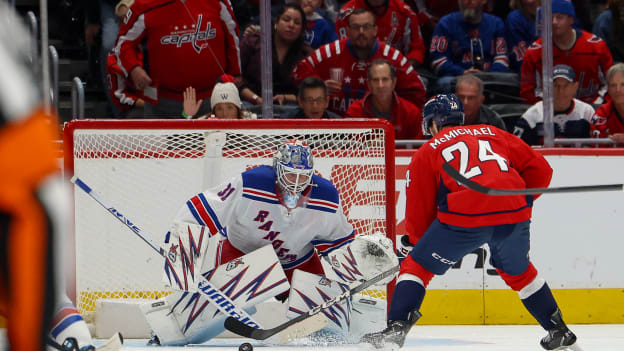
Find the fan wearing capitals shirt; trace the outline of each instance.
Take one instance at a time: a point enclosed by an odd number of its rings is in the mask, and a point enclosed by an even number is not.
[[[406,57],[396,49],[377,40],[377,27],[374,16],[370,11],[363,9],[356,9],[348,18],[347,37],[321,47],[298,64],[293,72],[293,78],[297,84],[310,75],[325,81],[330,97],[329,110],[343,116],[351,103],[356,100],[363,98],[367,90],[367,73],[368,67],[373,60],[379,58],[387,59],[396,67],[397,82],[396,91],[399,96],[411,102],[419,108],[424,104],[425,89],[420,78]],[[336,76],[332,77],[330,73],[339,70],[342,77]]]
[[[390,45],[398,50],[406,56],[415,67],[419,66],[424,63],[425,53],[425,48],[423,39],[420,30],[418,16],[407,4],[400,0],[349,0],[341,9],[338,17],[336,21],[336,31],[341,39],[348,37],[348,18],[356,9],[361,8],[370,10],[375,16],[376,23],[378,27],[377,37],[380,41]]]
[[[588,32],[573,28],[575,13],[573,4],[568,0],[552,0],[552,29],[553,51],[553,65],[564,64],[572,67],[576,73],[579,85],[576,97],[580,100],[592,104],[601,104],[606,90],[606,83],[604,78],[608,69],[612,66],[613,62],[612,56],[605,42],[597,36]],[[542,99],[542,39],[538,38],[529,48],[525,54],[521,69],[521,87],[520,94],[526,104],[533,104]]]
[[[429,50],[432,68],[438,77],[442,77],[436,82],[435,91],[450,93],[452,89],[452,82],[456,76],[469,73],[486,72],[507,72],[509,67],[509,60],[507,56],[507,48],[503,21],[498,17],[484,13],[482,8],[486,0],[473,1],[469,0],[459,0],[460,11],[452,13],[440,19],[435,28]]]
[[[591,130],[591,136],[598,138],[609,138],[619,144],[624,144],[624,63],[619,63],[612,66],[607,73],[608,91],[611,101],[602,105],[597,109],[596,114],[592,117]]]

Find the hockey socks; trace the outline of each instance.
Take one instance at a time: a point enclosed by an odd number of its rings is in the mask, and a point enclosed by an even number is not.
[[[401,280],[396,286],[392,296],[392,300],[388,316],[389,321],[408,321],[408,314],[412,311],[419,310],[425,295],[426,290],[423,285],[418,282],[411,280]]]
[[[558,310],[558,307],[550,289],[545,282],[542,287],[534,293],[527,297],[521,300],[526,308],[545,330],[549,330],[555,327],[554,323],[551,321],[551,317],[554,312]]]

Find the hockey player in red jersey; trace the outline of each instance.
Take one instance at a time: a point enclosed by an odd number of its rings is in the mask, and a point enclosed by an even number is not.
[[[572,67],[576,73],[579,84],[577,95],[578,99],[590,104],[599,104],[603,102],[602,96],[606,93],[606,85],[605,78],[607,70],[612,66],[613,62],[612,56],[604,41],[594,34],[573,28],[575,14],[572,2],[565,0],[553,0],[552,9],[553,65],[565,64]],[[525,54],[521,69],[521,89],[520,94],[526,104],[533,104],[542,99],[542,39],[538,38],[529,48]]]
[[[239,31],[229,0],[190,0],[184,1],[162,0],[137,0],[128,11],[120,29],[120,33],[113,50],[118,59],[118,64],[125,77],[130,78],[137,90],[142,90],[151,85],[157,89],[158,105],[154,108],[150,105],[146,105],[146,112],[170,117],[177,116],[182,109],[183,92],[187,86],[195,87],[198,99],[204,99],[205,105],[199,113],[204,114],[209,111],[209,100],[213,86],[219,76],[225,73],[234,76],[241,75],[239,44]],[[145,39],[149,68],[145,67],[135,48]]]
[[[415,67],[423,64],[425,55],[425,48],[419,25],[418,15],[406,4],[400,0],[349,0],[341,9],[338,17],[336,21],[336,31],[341,39],[347,37],[348,18],[356,9],[360,8],[367,9],[374,13],[378,30],[377,37],[380,41],[390,45],[398,50],[405,55]]]
[[[361,340],[380,348],[387,344],[395,344],[402,348],[407,333],[420,316],[419,309],[424,298],[427,285],[434,276],[443,274],[465,255],[487,242],[491,251],[491,262],[507,285],[517,292],[525,307],[549,334],[541,340],[542,347],[549,351],[574,344],[577,338],[563,322],[560,311],[548,286],[529,259],[529,232],[532,204],[536,196],[509,196],[493,198],[468,189],[460,185],[442,170],[442,165],[447,162],[466,177],[485,186],[519,189],[530,187],[547,187],[552,175],[552,169],[544,158],[518,138],[493,126],[483,125],[464,126],[463,108],[459,99],[453,94],[436,96],[426,104],[423,110],[423,131],[434,136],[414,154],[407,173],[407,197],[406,220],[410,242],[416,243],[409,255],[402,261],[388,316],[388,327],[383,331],[365,335]]]
[[[297,84],[307,76],[315,76],[325,81],[330,97],[329,110],[343,116],[353,101],[363,98],[367,90],[367,68],[373,60],[379,58],[384,58],[390,61],[397,69],[397,83],[396,90],[398,95],[419,107],[424,105],[425,89],[420,78],[408,61],[406,57],[397,50],[381,42],[376,39],[377,27],[374,16],[369,10],[357,9],[348,18],[348,37],[320,47],[311,55],[300,62],[293,72],[293,78]],[[330,72],[333,69],[339,69],[343,72],[341,82],[331,79]]]

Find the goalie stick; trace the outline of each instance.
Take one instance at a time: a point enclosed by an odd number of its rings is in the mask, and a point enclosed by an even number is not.
[[[261,326],[250,317],[243,309],[238,307],[229,297],[200,274],[198,274],[198,291],[210,301],[221,312],[225,315],[240,322],[241,324],[259,328]],[[150,235],[144,232],[137,226],[104,199],[79,178],[75,176],[70,180],[103,207],[111,214],[134,232],[138,236],[158,253],[166,260],[168,259],[165,249],[152,240]]]
[[[624,191],[624,184],[609,184],[599,185],[577,186],[556,187],[544,188],[507,189],[500,189],[487,187],[472,181],[465,177],[448,163],[444,163],[442,166],[443,170],[453,179],[467,188],[488,195],[532,195],[546,193],[559,193],[582,192],[605,191]]]
[[[290,320],[270,329],[266,329],[254,328],[247,325],[236,319],[229,317],[225,320],[224,324],[225,328],[234,333],[241,336],[258,340],[264,340],[306,320],[347,298],[390,276],[399,271],[399,266],[395,266],[384,272],[333,298]]]

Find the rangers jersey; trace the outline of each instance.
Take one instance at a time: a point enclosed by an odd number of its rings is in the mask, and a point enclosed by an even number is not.
[[[330,78],[329,72],[331,68],[343,68],[343,74],[342,89],[339,94],[330,96],[329,110],[343,116],[353,101],[363,98],[368,89],[367,82],[367,71],[370,64],[374,59],[381,58],[389,60],[397,69],[396,74],[397,80],[396,91],[398,95],[420,107],[424,106],[425,90],[422,81],[405,56],[397,50],[386,44],[377,41],[371,54],[366,60],[360,60],[354,56],[349,43],[350,39],[346,38],[320,47],[312,54],[300,62],[292,72],[294,80],[298,85],[305,77],[314,76],[326,81]]]
[[[619,114],[614,105],[612,100],[600,106],[592,118],[590,127],[591,131],[591,137],[598,138],[605,138],[613,134],[620,133],[624,133],[624,118]]]
[[[409,59],[415,60],[420,64],[424,63],[425,49],[424,42],[420,30],[418,16],[407,4],[400,0],[388,0],[387,9],[382,13],[372,9],[371,10],[375,15],[376,23],[378,30],[377,37],[380,41],[390,45],[397,49]],[[348,16],[356,9],[361,8],[370,8],[365,0],[349,0],[341,9],[338,17],[336,21],[336,31],[341,39],[347,37]]]
[[[576,42],[570,50],[562,50],[553,44],[553,66],[563,64],[571,66],[575,71],[579,87],[576,97],[585,102],[593,104],[600,104],[603,96],[606,92],[606,73],[613,63],[612,57],[604,41],[594,34],[580,30],[576,30]],[[542,39],[538,38],[530,47],[525,54],[521,70],[521,87],[520,94],[526,104],[534,104],[542,98]]]
[[[315,49],[322,45],[330,43],[338,39],[337,35],[334,29],[327,20],[320,15],[316,11],[311,16],[307,17],[306,22],[307,22],[304,40],[311,47]]]
[[[329,181],[316,175],[312,176],[312,182],[304,194],[307,198],[306,204],[289,211],[280,201],[276,192],[275,173],[271,166],[260,166],[245,172],[221,186],[206,191],[193,197],[181,208],[176,217],[177,221],[196,223],[208,227],[212,234],[223,233],[232,246],[245,254],[268,244],[272,245],[284,269],[292,269],[305,263],[315,254],[315,248],[322,256],[351,242],[354,237],[354,230],[342,211],[337,190]]]
[[[521,68],[524,55],[529,46],[538,38],[536,32],[536,26],[534,18],[528,18],[519,10],[513,10],[508,15],[505,22],[506,36],[507,45],[509,50],[510,66],[512,71],[519,73]]]
[[[235,76],[241,75],[239,44],[239,31],[229,0],[189,0],[185,1],[165,0],[137,0],[129,10],[121,26],[114,52],[118,59],[120,69],[127,78],[134,67],[144,65],[137,53],[136,47],[145,39],[148,59],[149,74],[158,89],[158,96],[183,101],[183,90],[192,85],[196,90],[198,99],[210,98],[212,89],[218,77],[225,73]]]
[[[589,124],[594,114],[594,110],[592,106],[580,100],[573,99],[569,108],[563,111],[554,111],[553,119],[555,135],[557,137],[589,137]],[[542,143],[544,134],[543,127],[543,102],[540,101],[529,108],[518,121],[512,133],[521,138],[531,145]]]
[[[475,67],[482,71],[499,72],[504,72],[508,70],[509,66],[503,21],[498,17],[484,13],[480,23],[474,24],[465,22],[460,12],[455,12],[441,18],[435,28],[429,50],[432,68],[438,76],[454,76],[461,75],[468,68]]]
[[[493,197],[470,190],[459,184],[441,169],[442,164],[448,162],[466,177],[484,186],[505,189],[519,189],[548,186],[552,175],[552,170],[544,157],[515,136],[488,124],[446,128],[418,149],[413,156],[408,168],[406,194],[406,209],[407,229],[412,243],[417,242],[437,216],[441,223],[463,227],[473,227],[517,223],[530,219],[534,195]]]

